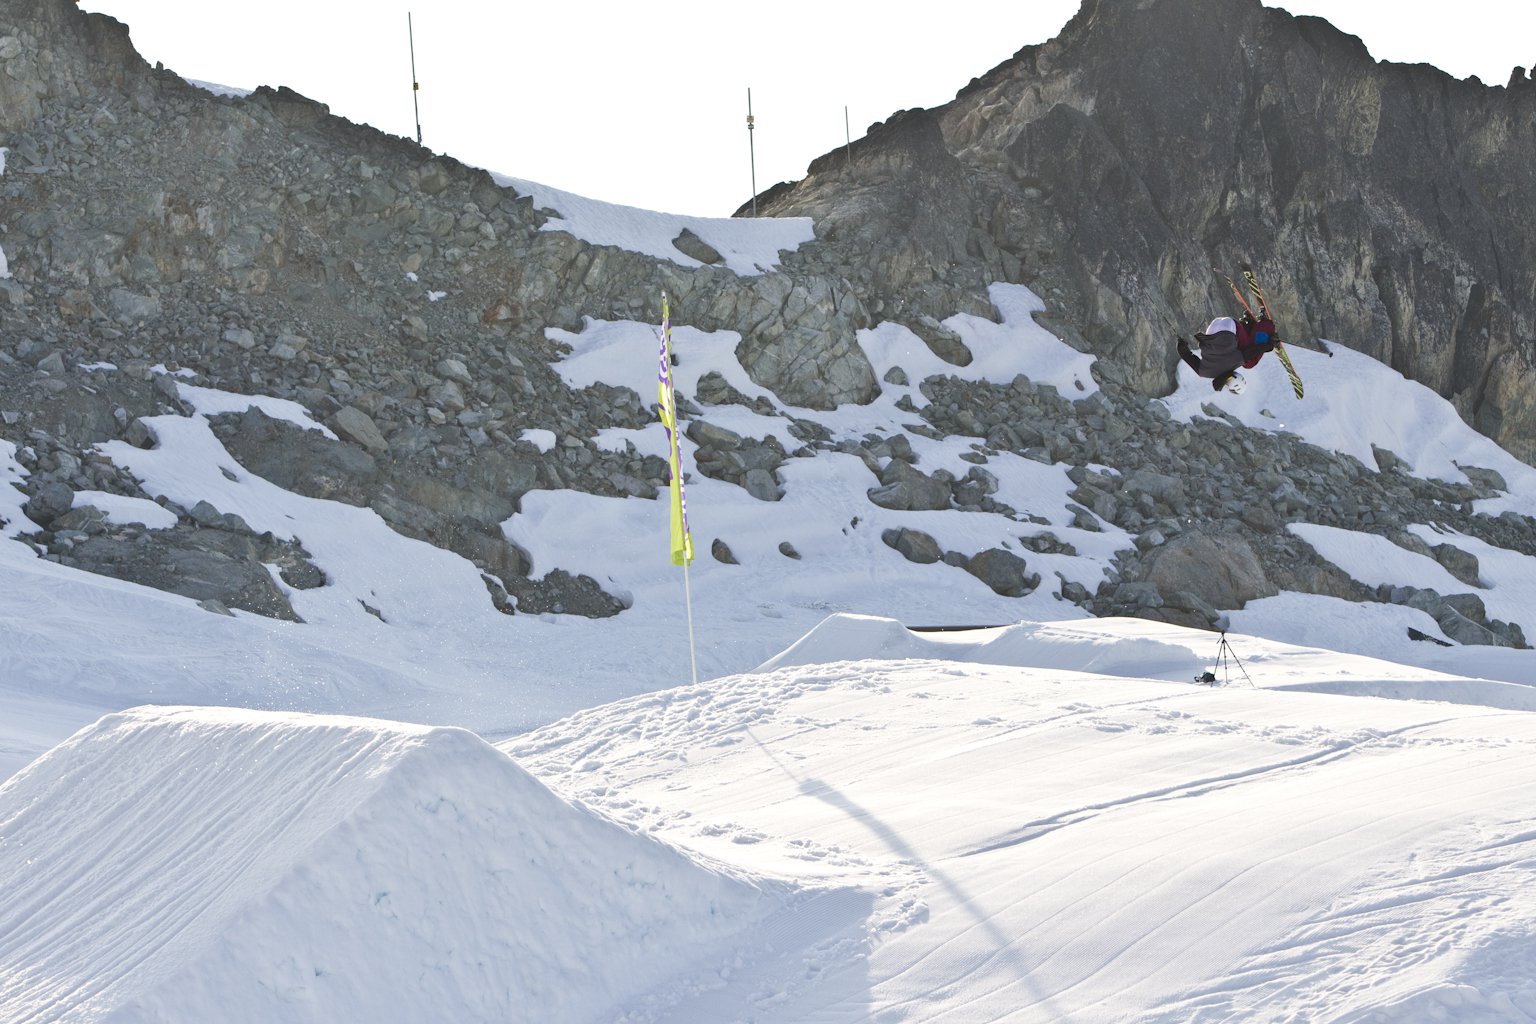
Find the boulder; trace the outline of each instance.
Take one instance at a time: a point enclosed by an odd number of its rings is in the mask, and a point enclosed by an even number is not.
[[[991,548],[978,553],[970,558],[965,565],[965,570],[979,579],[995,592],[1006,597],[1022,597],[1038,588],[1041,578],[1038,574],[1029,574],[1025,560],[1001,548]]]
[[[387,450],[388,442],[371,416],[354,406],[348,404],[336,412],[327,423],[341,439],[360,445],[372,452],[381,453]]]
[[[928,476],[902,460],[892,460],[881,476],[881,486],[866,491],[869,500],[880,507],[901,511],[926,510],[942,510],[950,507],[951,489],[947,482]]]
[[[921,564],[930,564],[939,562],[943,556],[942,548],[933,537],[925,532],[903,528],[886,529],[882,534],[882,541],[900,553],[909,561]]]
[[[1262,563],[1250,544],[1240,534],[1228,533],[1210,535],[1191,531],[1148,553],[1143,564],[1142,580],[1152,584],[1164,595],[1184,592],[1197,597],[1214,609],[1241,609],[1249,600],[1276,595],[1279,591],[1269,580]]]

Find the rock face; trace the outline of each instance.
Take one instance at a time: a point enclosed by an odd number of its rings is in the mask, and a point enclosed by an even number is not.
[[[208,607],[293,617],[283,590],[327,586],[325,566],[205,502],[161,503],[169,528],[115,527],[78,495],[85,490],[156,500],[97,447],[112,440],[150,449],[158,416],[192,414],[175,374],[224,391],[289,399],[335,437],[254,410],[211,417],[214,434],[243,469],[296,493],[372,509],[392,528],[473,561],[492,604],[506,613],[622,615],[628,600],[556,565],[535,567],[502,528],[535,488],[654,500],[670,482],[667,461],[599,438],[652,425],[651,395],[603,383],[572,389],[552,367],[584,318],[649,319],[664,288],[678,324],[739,334],[735,355],[763,396],[708,372],[677,403],[698,474],[744,489],[769,516],[792,499],[798,459],[848,455],[873,512],[892,522],[936,512],[1001,516],[1018,527],[1003,547],[956,552],[915,528],[882,526],[879,555],[972,575],[1000,595],[1047,592],[1095,614],[1135,614],[1201,626],[1277,588],[1416,607],[1464,642],[1525,644],[1521,624],[1492,620],[1469,595],[1355,584],[1286,528],[1301,521],[1382,534],[1478,588],[1479,560],[1452,542],[1431,547],[1407,529],[1422,523],[1536,555],[1536,521],[1515,512],[1477,514],[1474,503],[1508,489],[1496,472],[1469,466],[1465,485],[1419,480],[1384,449],[1371,467],[1270,431],[1249,430],[1214,408],[1179,424],[1151,396],[1170,383],[1169,337],[1228,304],[1206,268],[1252,258],[1294,340],[1320,333],[1367,350],[1456,399],[1465,415],[1518,453],[1532,458],[1533,148],[1531,81],[1493,90],[1423,69],[1374,65],[1350,37],[1248,0],[1091,0],[1056,41],[1022,51],[936,111],[899,111],[857,144],[758,199],[764,211],[814,215],[818,237],[762,276],[737,276],[710,245],[686,230],[672,241],[684,265],[543,229],[548,213],[480,171],[330,115],[324,106],[282,88],[220,98],[142,62],[120,24],[63,0],[0,0],[0,236],[12,276],[0,279],[0,430],[25,472],[27,542],[45,559],[186,594]],[[1099,391],[1077,402],[1022,376],[1005,385],[889,369],[886,384],[915,388],[886,432],[839,438],[813,414],[881,393],[857,332],[884,323],[905,324],[942,363],[965,368],[974,356],[945,320],[958,312],[996,319],[988,284],[1026,282],[1049,301],[1056,334],[1098,354]],[[999,453],[1066,467],[1072,528],[1100,532],[1109,523],[1132,538],[1097,588],[1030,569],[1073,549],[994,472]],[[967,467],[920,465],[911,437],[951,438]],[[714,415],[721,405],[767,416],[786,436],[749,436],[752,417]],[[709,539],[713,559],[735,564],[729,536]],[[815,561],[784,541],[784,569]]]
[[[971,83],[943,108],[898,113],[851,147],[815,161],[805,179],[758,198],[760,210],[813,216],[828,243],[876,253],[866,269],[874,290],[953,307],[945,291],[976,278],[1019,280],[1051,300],[1057,323],[1106,356],[1143,392],[1167,390],[1175,363],[1169,342],[1232,305],[1208,268],[1250,261],[1269,288],[1282,331],[1297,344],[1324,337],[1364,351],[1453,401],[1466,420],[1527,461],[1536,459],[1536,194],[1535,81],[1518,75],[1506,88],[1455,80],[1431,67],[1375,63],[1359,40],[1314,17],[1297,17],[1251,0],[1088,0],[1056,39],[1028,48]]]

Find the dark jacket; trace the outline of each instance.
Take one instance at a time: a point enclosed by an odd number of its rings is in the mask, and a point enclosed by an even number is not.
[[[1265,353],[1271,351],[1277,339],[1273,322],[1267,319],[1255,321],[1246,317],[1240,320],[1224,317],[1213,320],[1207,329],[1209,333],[1196,333],[1195,337],[1200,353],[1196,371],[1200,376],[1213,379],[1222,377],[1240,368],[1249,369],[1255,367]]]

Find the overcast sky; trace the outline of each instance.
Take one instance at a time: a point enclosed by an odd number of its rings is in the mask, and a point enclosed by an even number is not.
[[[925,18],[902,18],[888,9],[841,0],[788,0],[751,4],[727,0],[667,0],[651,4],[602,0],[502,3],[479,0],[269,0],[260,4],[199,0],[81,0],[81,8],[110,14],[129,25],[138,51],[187,77],[242,88],[285,85],[329,105],[334,113],[407,137],[416,135],[407,13],[412,12],[422,140],[430,148],[486,168],[611,202],[670,212],[726,216],[751,197],[754,171],[757,189],[801,177],[811,159],[845,142],[845,116],[853,138],[897,109],[942,105],[969,81],[1026,46],[1054,37],[1079,7],[1078,0],[954,0],[924,6]],[[1536,65],[1536,2],[1517,0],[1288,0],[1271,6],[1322,16],[1363,40],[1377,60],[1431,63],[1458,77],[1504,85],[1514,65]],[[756,125],[749,142],[746,121],[749,88]]]

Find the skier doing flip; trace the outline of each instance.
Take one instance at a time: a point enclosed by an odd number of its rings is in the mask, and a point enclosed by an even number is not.
[[[1273,322],[1267,317],[1256,319],[1246,312],[1240,318],[1218,317],[1212,320],[1205,332],[1194,334],[1200,351],[1197,356],[1183,337],[1177,337],[1177,351],[1182,360],[1200,376],[1211,379],[1213,390],[1227,390],[1235,394],[1241,393],[1244,382],[1237,369],[1253,369],[1266,352],[1272,351],[1279,340]]]

